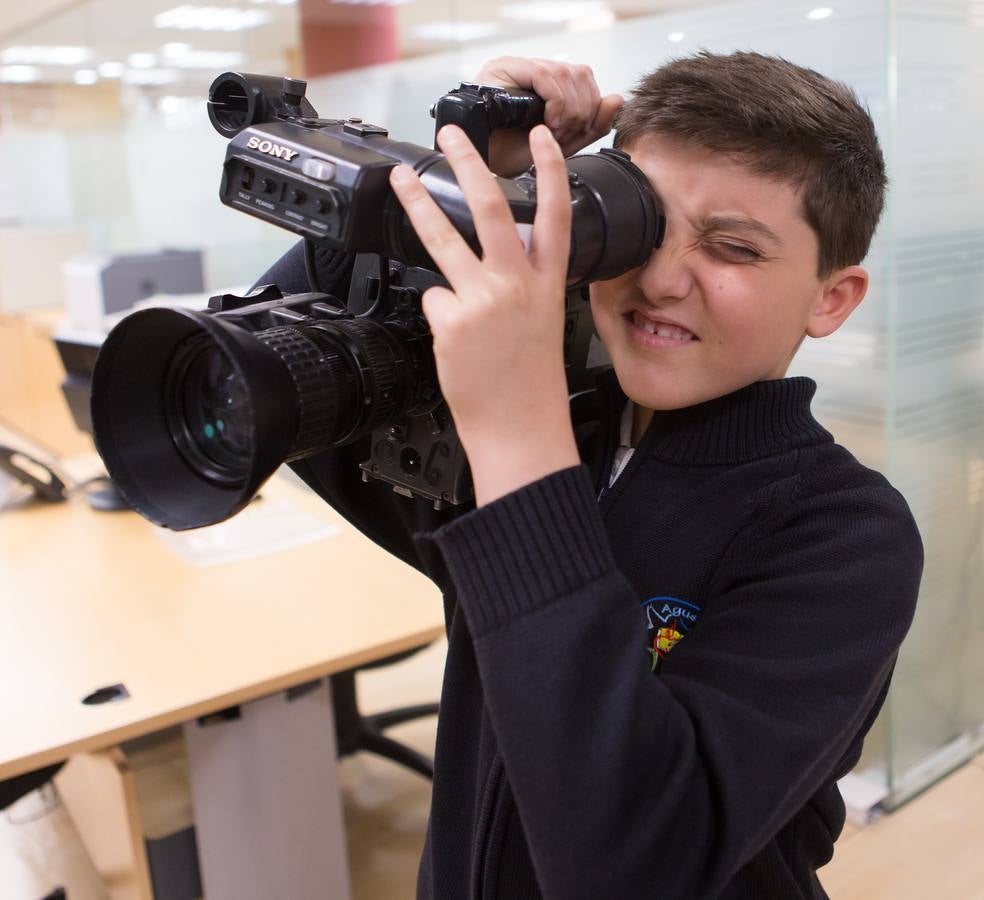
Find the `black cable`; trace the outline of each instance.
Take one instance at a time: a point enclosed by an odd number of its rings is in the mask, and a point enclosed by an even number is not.
[[[76,483],[71,486],[69,490],[69,497],[81,492],[85,492],[91,487],[98,486],[102,489],[109,488],[112,484],[112,480],[108,475],[99,475],[91,477],[81,482]]]

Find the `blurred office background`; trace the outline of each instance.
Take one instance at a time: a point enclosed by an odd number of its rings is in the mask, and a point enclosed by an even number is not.
[[[207,123],[204,97],[215,74],[230,69],[307,78],[309,99],[323,116],[356,116],[388,127],[392,136],[426,145],[433,140],[429,104],[494,56],[512,54],[590,63],[604,92],[629,90],[639,75],[673,56],[698,50],[752,49],[783,56],[850,83],[872,110],[892,177],[889,204],[869,260],[873,286],[862,308],[836,336],[805,346],[793,370],[818,380],[817,416],[864,462],[884,472],[909,500],[927,548],[920,608],[896,670],[892,693],[869,739],[852,788],[855,806],[892,810],[980,752],[984,739],[984,171],[977,161],[984,128],[984,2],[977,0],[810,0],[739,0],[714,4],[692,0],[343,0],[38,0],[0,6],[0,313],[62,303],[58,260],[84,250],[117,253],[191,247],[203,251],[206,289],[213,291],[247,284],[294,241],[290,235],[219,205],[217,196],[225,143]],[[829,625],[849,632],[850,620]]]

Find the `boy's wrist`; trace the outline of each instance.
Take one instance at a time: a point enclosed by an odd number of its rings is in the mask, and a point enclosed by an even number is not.
[[[546,433],[541,427],[534,432],[520,435],[504,435],[500,433],[465,442],[475,491],[476,506],[483,506],[560,470],[579,465],[580,459],[573,433],[568,423],[566,427],[558,426]]]

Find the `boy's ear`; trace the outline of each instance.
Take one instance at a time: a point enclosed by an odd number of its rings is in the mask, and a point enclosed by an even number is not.
[[[869,275],[862,266],[849,266],[833,272],[822,284],[821,293],[810,312],[806,332],[810,337],[817,338],[825,337],[838,329],[859,304],[865,295],[869,281]]]

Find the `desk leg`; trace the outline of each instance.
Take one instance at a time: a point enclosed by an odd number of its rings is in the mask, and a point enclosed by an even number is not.
[[[238,717],[205,723],[191,722],[184,725],[203,890],[207,900],[268,900],[277,896],[294,900],[349,900],[350,888],[340,797],[336,777],[336,744],[330,689],[325,679],[305,691],[282,692],[238,707]]]
[[[107,750],[73,755],[64,768],[57,773],[54,779],[61,797],[75,825],[92,862],[103,881],[110,900],[152,900],[153,894],[134,773],[124,752],[118,746]]]

